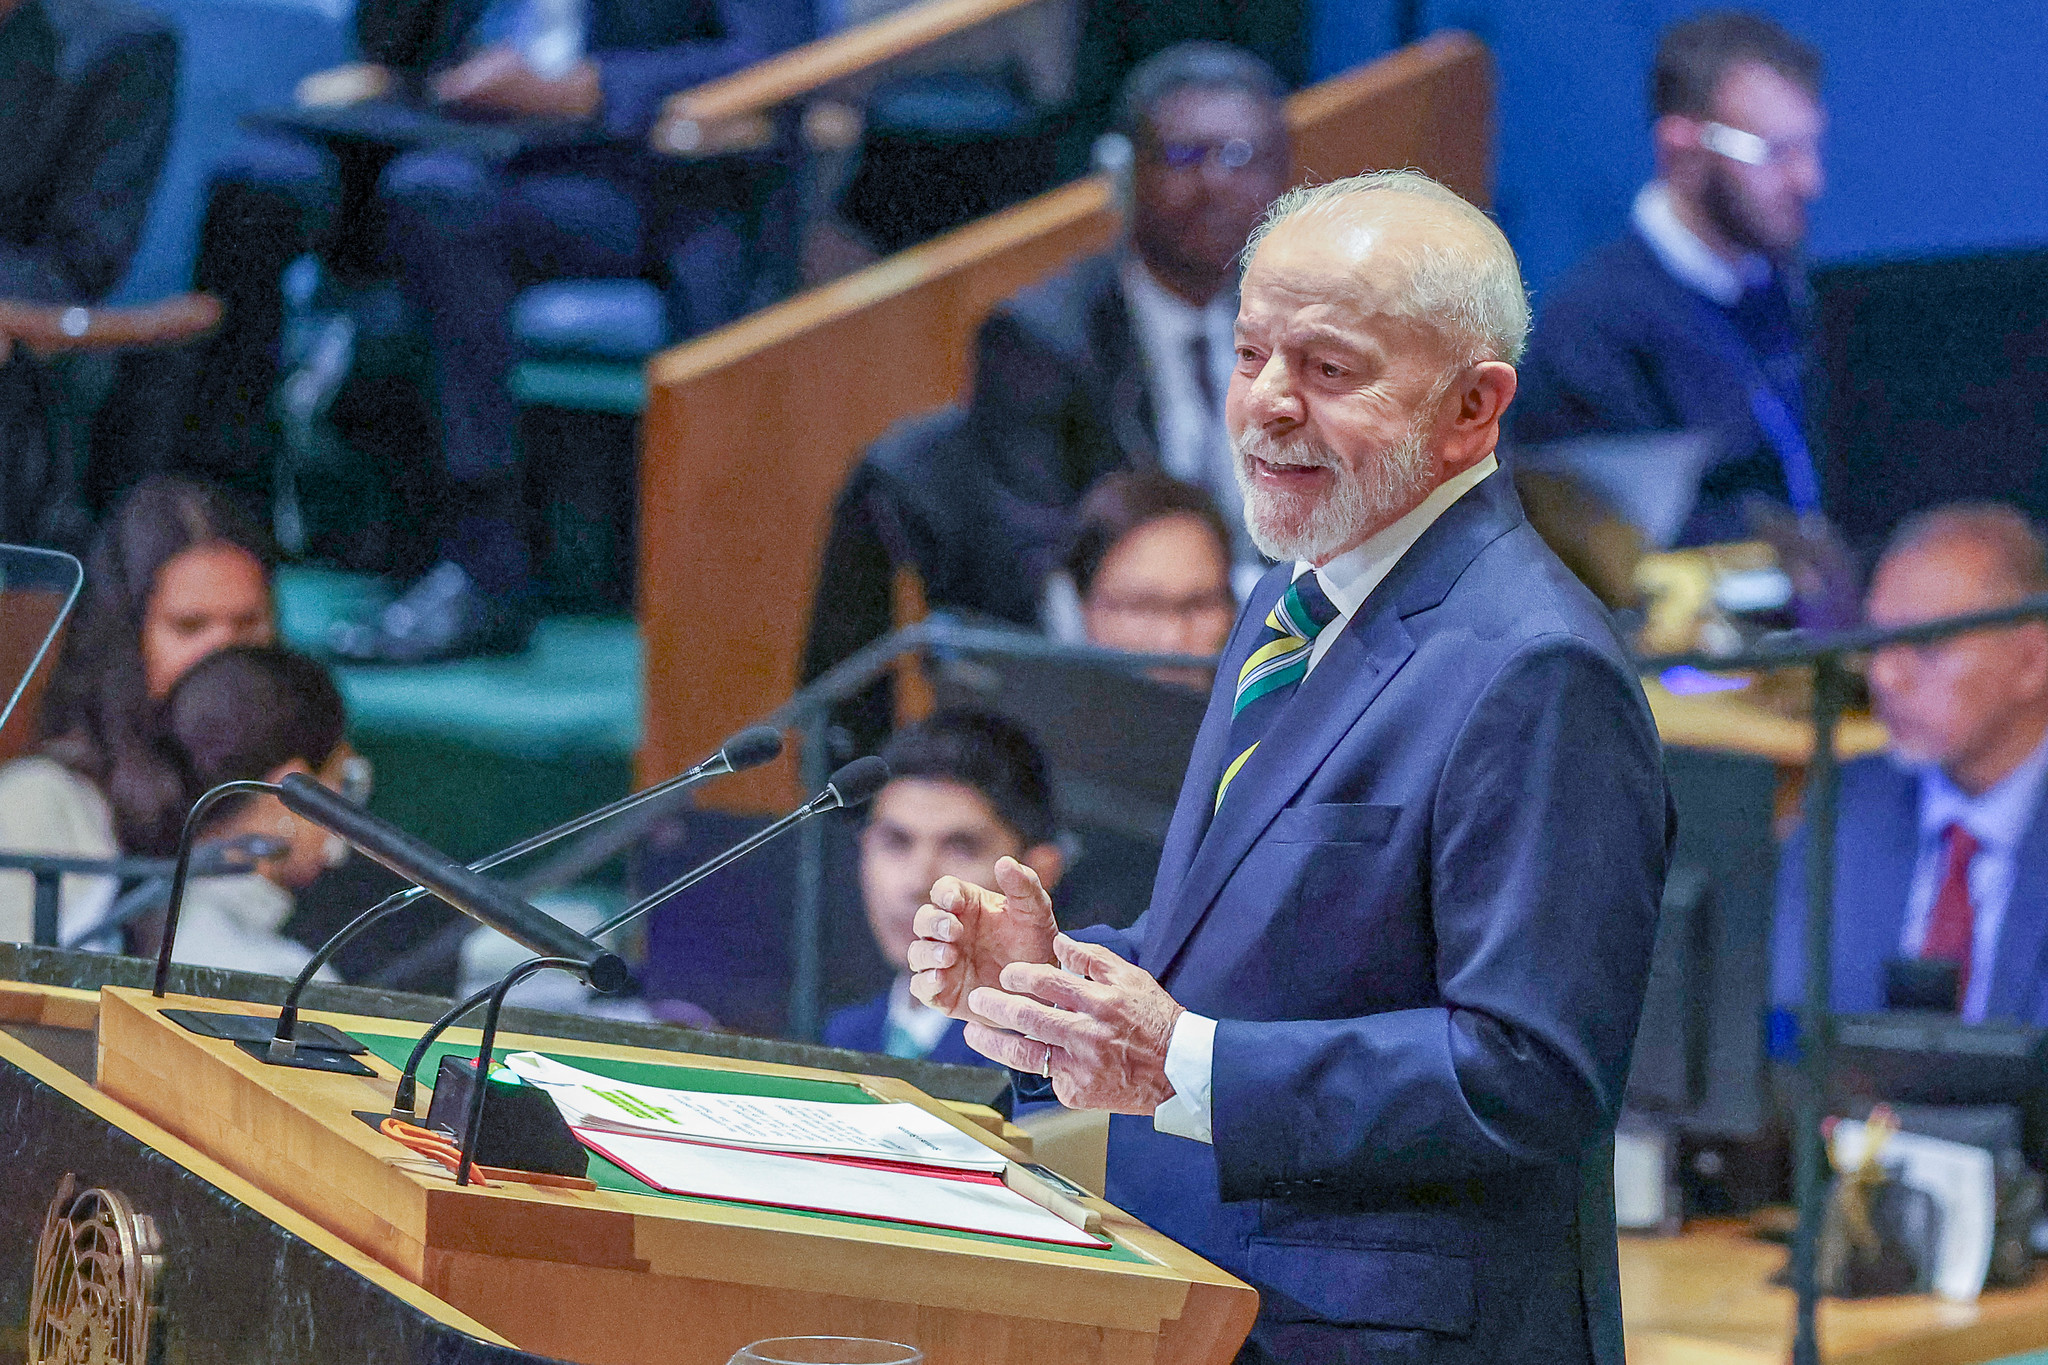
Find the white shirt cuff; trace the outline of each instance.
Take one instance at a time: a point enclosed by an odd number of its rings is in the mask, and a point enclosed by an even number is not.
[[[1156,1131],[1205,1143],[1212,1143],[1212,1085],[1213,1055],[1216,1021],[1185,1010],[1175,1023],[1163,1068],[1176,1093],[1156,1109],[1153,1117]]]

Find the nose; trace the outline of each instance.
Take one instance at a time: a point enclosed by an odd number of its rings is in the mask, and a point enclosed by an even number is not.
[[[1243,409],[1247,422],[1273,432],[1284,431],[1304,420],[1304,411],[1289,368],[1279,354],[1268,357],[1258,373],[1250,377],[1244,388]]]
[[[1825,173],[1818,147],[1804,147],[1792,154],[1786,162],[1786,172],[1791,187],[1803,200],[1810,201],[1817,199],[1825,189]]]

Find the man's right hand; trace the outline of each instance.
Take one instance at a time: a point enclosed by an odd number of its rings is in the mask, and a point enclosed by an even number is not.
[[[962,1020],[990,1023],[965,1005],[970,992],[981,985],[1000,989],[1001,970],[1010,963],[1055,964],[1053,942],[1057,929],[1049,896],[1035,872],[1007,856],[996,863],[994,879],[1000,890],[986,889],[950,876],[941,879],[932,887],[931,901],[919,910],[913,923],[917,937],[908,950],[912,992],[921,1000]]]

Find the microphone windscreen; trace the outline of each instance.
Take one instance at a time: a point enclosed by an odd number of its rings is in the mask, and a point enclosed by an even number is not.
[[[781,733],[773,727],[764,725],[748,728],[729,738],[723,745],[720,751],[733,772],[743,771],[772,761],[783,753],[783,739]]]
[[[851,808],[861,805],[876,795],[891,779],[891,772],[886,762],[877,756],[866,756],[844,765],[833,774],[827,788],[838,796],[841,808]]]

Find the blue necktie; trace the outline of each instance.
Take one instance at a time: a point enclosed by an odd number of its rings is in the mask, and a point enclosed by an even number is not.
[[[1268,613],[1260,642],[1242,666],[1237,680],[1228,752],[1233,755],[1218,784],[1214,809],[1220,809],[1227,789],[1305,677],[1317,636],[1340,615],[1312,570],[1299,575]]]

